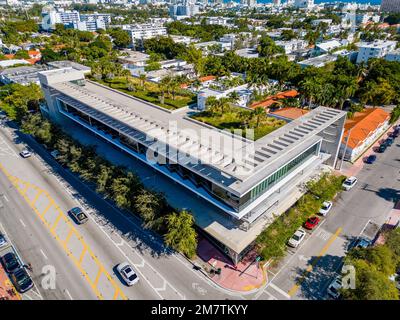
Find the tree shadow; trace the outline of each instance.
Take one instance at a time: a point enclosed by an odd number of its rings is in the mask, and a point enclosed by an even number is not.
[[[97,193],[94,186],[86,183],[77,175],[59,164],[42,145],[37,142],[30,136],[24,134],[17,130],[15,130],[16,138],[28,145],[30,149],[40,156],[46,163],[49,167],[49,173],[61,178],[69,184],[76,192],[71,195],[82,203],[82,207],[89,211],[99,225],[108,228],[113,232],[117,233],[123,236],[126,241],[129,241],[129,246],[137,250],[141,253],[147,253],[154,257],[159,257],[172,254],[174,251],[165,245],[162,237],[158,234],[151,230],[145,229],[141,226],[142,222],[140,218],[135,216],[131,213],[117,208],[112,201]]]
[[[381,188],[375,192],[378,196],[388,201],[396,203],[400,198],[400,189],[386,188]]]
[[[303,299],[312,300],[323,300],[327,299],[327,288],[338,273],[343,263],[343,257],[331,255],[325,255],[321,257],[312,256],[308,262],[309,265],[313,265],[312,270],[308,272],[305,268],[295,268],[296,276],[295,280],[300,289],[300,295]]]

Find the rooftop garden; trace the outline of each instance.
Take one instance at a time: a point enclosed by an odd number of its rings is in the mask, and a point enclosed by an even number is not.
[[[98,82],[109,87],[120,91],[135,97],[155,104],[164,108],[172,110],[184,107],[190,104],[195,103],[196,99],[195,95],[188,91],[180,88],[182,81],[176,77],[175,78],[169,77],[165,77],[160,84],[146,81],[144,76],[137,78],[129,76],[123,77],[115,77],[111,79],[92,79]]]
[[[191,117],[197,120],[209,124],[220,129],[227,129],[233,133],[235,129],[242,129],[242,137],[246,137],[246,133],[248,129],[254,129],[254,140],[256,140],[283,126],[286,122],[267,115],[263,108],[257,108],[254,110],[250,110],[239,107],[233,106],[233,98],[222,98],[217,100],[213,96],[207,100],[208,109],[204,111],[196,114]]]

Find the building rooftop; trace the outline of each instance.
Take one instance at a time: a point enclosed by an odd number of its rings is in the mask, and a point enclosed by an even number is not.
[[[297,62],[302,66],[308,66],[321,67],[325,65],[330,62],[333,62],[337,60],[337,56],[335,55],[325,54],[316,57],[301,61]]]
[[[278,110],[269,113],[271,114],[285,118],[293,120],[301,117],[309,112],[309,111],[304,109],[292,107],[285,107]]]
[[[343,136],[343,143],[345,143],[349,133],[350,128],[351,130],[350,137],[348,143],[348,147],[352,149],[356,148],[360,144],[372,133],[378,128],[386,121],[390,118],[390,114],[382,109],[378,108],[370,108],[372,109],[367,109],[362,112],[356,112],[352,118],[346,120],[345,125],[345,130]]]
[[[22,66],[20,67],[10,68],[0,71],[0,78],[6,79],[11,82],[13,83],[26,84],[32,83],[36,83],[39,81],[38,77],[38,73],[39,71],[43,71],[44,69],[38,67],[30,66]]]
[[[360,42],[356,44],[359,48],[379,48],[381,49],[390,46],[395,46],[397,43],[397,41],[381,40],[376,40],[372,42]]]
[[[261,181],[291,159],[297,154],[320,140],[315,134],[326,128],[344,115],[343,111],[320,107],[313,110],[301,118],[295,120],[254,142],[210,126],[189,118],[190,110],[170,111],[93,82],[88,80],[83,87],[70,82],[57,82],[47,81],[48,85],[58,91],[58,98],[85,113],[115,129],[145,144],[151,149],[157,149],[158,154],[169,158],[217,184],[229,189],[234,194],[240,195],[248,191],[257,183]],[[148,137],[157,139],[152,142]],[[181,159],[182,153],[186,157]],[[165,145],[169,146],[168,151]]]

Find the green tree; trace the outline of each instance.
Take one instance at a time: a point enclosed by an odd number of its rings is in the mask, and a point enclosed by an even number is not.
[[[363,260],[357,259],[345,264],[350,264],[354,266],[356,272],[355,289],[342,289],[341,292],[344,299],[349,300],[399,300],[399,293],[393,282],[388,279],[387,275],[380,272],[373,266],[372,266]]]
[[[166,244],[172,248],[184,254],[190,258],[194,256],[196,252],[197,246],[197,237],[196,232],[194,229],[194,219],[192,215],[184,210],[179,213],[173,213],[169,214],[166,218],[167,224],[167,232],[164,237]]]
[[[119,48],[125,48],[129,46],[131,41],[131,40],[127,31],[123,30],[120,28],[117,28],[113,29],[109,32],[111,36],[113,39],[114,44]]]
[[[397,122],[400,118],[400,105],[398,105],[391,111],[390,118],[390,124],[393,124]]]

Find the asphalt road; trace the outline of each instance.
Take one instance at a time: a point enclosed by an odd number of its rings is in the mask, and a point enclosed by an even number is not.
[[[32,158],[22,159],[18,154],[25,146],[25,139],[12,129],[3,126],[0,131],[0,163],[12,176],[17,178],[20,184],[28,183],[25,201],[1,171],[1,181],[9,187],[5,193],[13,208],[5,208],[8,213],[0,218],[5,227],[15,240],[16,246],[25,260],[32,260],[32,266],[36,258],[38,266],[37,271],[47,260],[40,250],[44,251],[48,260],[56,261],[63,266],[68,266],[63,261],[71,255],[78,257],[88,247],[115,284],[119,287],[124,295],[129,299],[244,299],[241,295],[224,290],[213,283],[197,270],[183,257],[166,249],[159,238],[148,230],[144,230],[137,219],[123,214],[83,184],[72,174],[59,166],[49,154],[33,141],[27,140],[29,146],[33,153]],[[80,237],[68,243],[71,254],[69,255],[46,227],[28,203],[34,202],[38,212],[46,212],[43,216],[51,220],[51,224],[56,222],[58,214],[56,210],[45,210],[50,198],[64,214],[74,206],[82,206],[91,219],[84,225],[73,225]],[[62,276],[57,278],[60,289],[57,295],[42,294],[44,298],[55,299],[59,298],[65,287],[69,291],[66,298],[81,299],[89,299],[96,298],[96,291],[93,293],[93,283],[89,283],[82,275],[76,264],[69,261],[69,267],[61,268],[55,267]],[[122,261],[128,261],[133,265],[141,281],[133,287],[125,287],[115,273],[115,266]],[[104,299],[112,298],[115,288],[100,276],[100,282],[104,282]],[[89,263],[84,267],[92,281],[96,278],[96,266]],[[37,241],[27,242],[24,229],[33,230],[41,228],[40,235],[32,232],[32,237]],[[88,290],[76,293],[80,286],[86,286]],[[15,219],[12,212],[16,212],[20,218]],[[46,247],[41,243],[46,243],[53,248]],[[20,219],[24,222],[25,227],[21,225]],[[69,223],[75,224],[67,217]],[[48,194],[47,199],[42,196]],[[67,222],[63,223],[67,229]],[[66,233],[66,229],[59,232]],[[54,252],[54,255],[46,252]]]
[[[382,154],[377,154],[378,160],[373,165],[365,164],[357,176],[359,182],[351,191],[344,191],[335,199],[333,208],[317,229],[308,233],[307,237],[298,249],[289,249],[288,254],[278,266],[269,271],[269,280],[264,289],[254,296],[258,299],[327,299],[326,290],[330,283],[341,268],[343,258],[349,243],[353,241],[360,236],[365,236],[366,226],[372,222],[380,226],[386,222],[389,214],[396,202],[400,200],[400,140],[398,137],[394,144]]]

